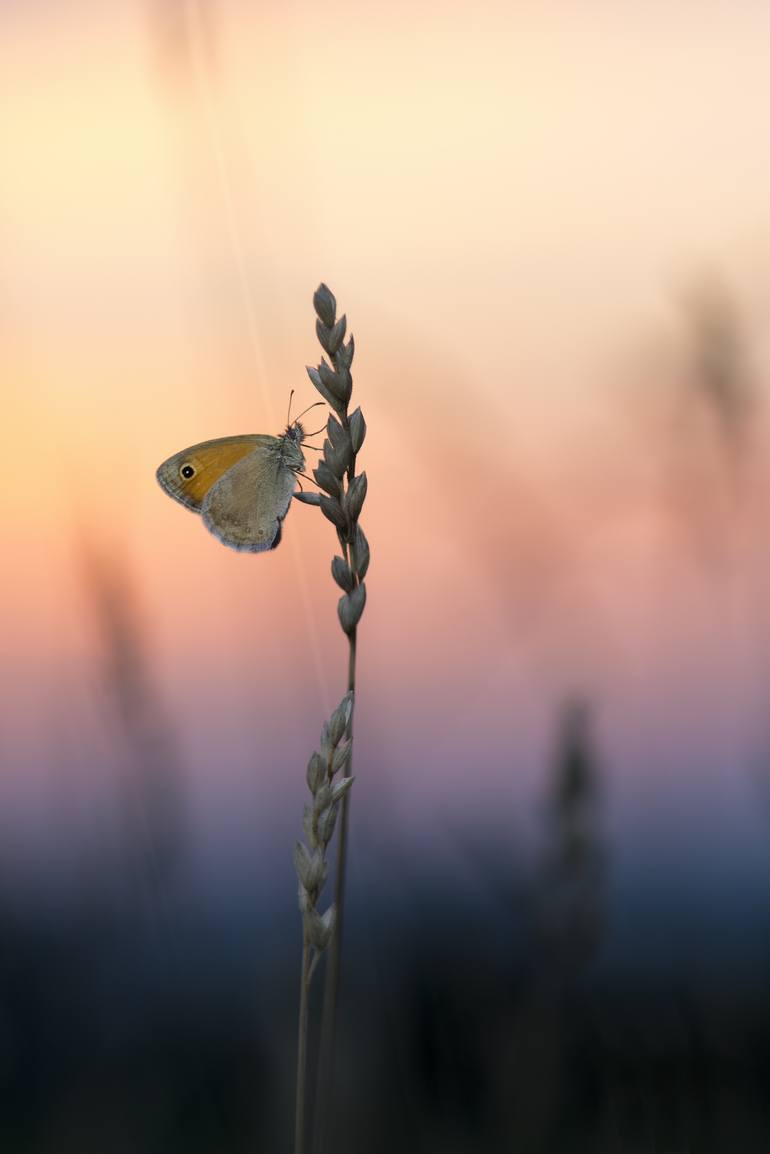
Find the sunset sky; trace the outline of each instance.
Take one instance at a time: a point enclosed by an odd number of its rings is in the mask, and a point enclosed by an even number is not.
[[[363,519],[373,556],[361,634],[356,804],[381,843],[413,841],[428,827],[439,844],[459,813],[527,832],[542,793],[558,707],[573,693],[592,702],[613,827],[638,871],[666,862],[696,877],[708,840],[717,887],[768,870],[770,807],[761,805],[763,772],[770,773],[767,408],[770,337],[770,162],[764,141],[770,96],[770,6],[748,0],[379,4],[186,0],[5,0],[0,12],[0,365],[6,420],[0,513],[6,534],[0,605],[0,838],[5,877],[35,875],[62,831],[109,827],[118,764],[87,557],[107,559],[123,577],[151,690],[177,740],[199,844],[215,859],[241,844],[271,845],[300,826],[305,762],[343,688],[346,658],[329,570],[335,535],[314,509],[294,505],[277,552],[256,557],[228,552],[155,485],[156,465],[189,443],[236,432],[279,432],[292,387],[302,408],[316,399],[303,367],[318,360],[311,297],[320,280],[330,284],[357,340],[353,391],[370,427],[361,462],[370,479]],[[737,318],[752,404],[736,462],[692,381],[692,302],[702,285],[717,286]]]

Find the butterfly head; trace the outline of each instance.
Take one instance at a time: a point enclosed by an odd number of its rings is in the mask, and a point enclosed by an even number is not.
[[[305,461],[301,446],[306,437],[306,431],[299,420],[295,420],[287,426],[283,434],[279,439],[281,458],[287,466],[295,471],[303,469]]]

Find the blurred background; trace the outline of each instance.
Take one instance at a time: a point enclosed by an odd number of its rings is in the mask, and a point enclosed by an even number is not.
[[[294,504],[278,551],[255,557],[226,551],[154,483],[157,464],[189,443],[238,432],[280,432],[292,387],[299,409],[316,399],[303,366],[318,361],[311,293],[326,280],[357,339],[354,395],[367,417],[369,600],[360,632],[356,768],[334,1140],[335,1151],[521,1151],[525,1154],[752,1154],[770,1149],[770,544],[768,540],[770,333],[770,163],[765,146],[770,9],[751,0],[429,3],[185,0],[2,0],[0,19],[0,377],[3,397],[0,754],[0,1147],[9,1154],[289,1151],[291,1147],[300,930],[291,852],[306,798],[305,763],[345,685],[346,655],[329,568],[336,538],[316,509]]]

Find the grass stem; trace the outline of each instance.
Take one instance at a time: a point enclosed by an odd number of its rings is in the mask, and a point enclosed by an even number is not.
[[[294,1154],[304,1154],[305,1146],[305,1109],[307,1062],[307,1046],[310,976],[310,960],[311,950],[308,932],[303,930],[303,945],[298,1032],[295,1120],[295,1135]]]

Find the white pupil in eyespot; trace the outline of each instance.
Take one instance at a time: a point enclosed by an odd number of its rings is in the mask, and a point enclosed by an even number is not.
[[[184,479],[188,479],[192,478],[195,474],[195,468],[191,465],[187,464],[182,466],[180,471],[181,475]]]

